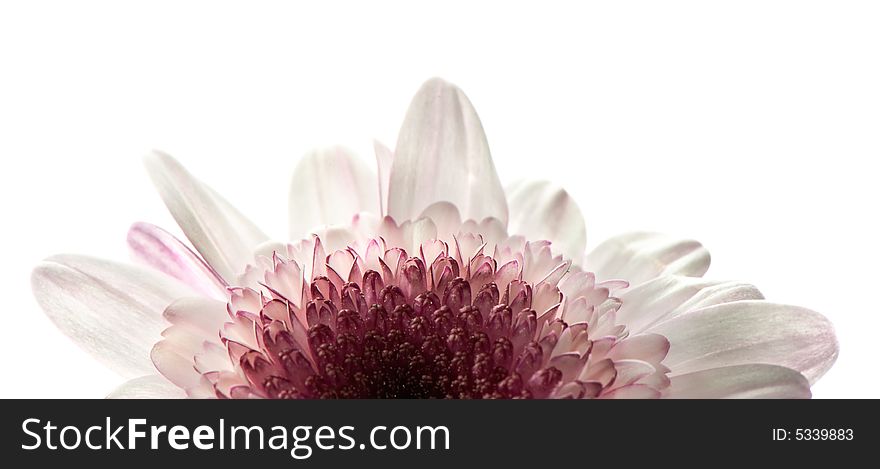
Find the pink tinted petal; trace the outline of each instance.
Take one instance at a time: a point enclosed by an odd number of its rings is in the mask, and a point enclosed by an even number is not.
[[[173,277],[190,286],[197,291],[211,298],[224,299],[226,284],[213,269],[209,266],[187,246],[166,231],[154,225],[146,223],[135,223],[128,232],[127,241],[135,259]]]
[[[178,162],[167,154],[155,152],[145,158],[145,165],[156,187],[167,207],[178,224],[196,249],[213,269],[228,281],[235,279],[252,259],[253,250],[267,239],[266,235],[216,192],[193,176]]]

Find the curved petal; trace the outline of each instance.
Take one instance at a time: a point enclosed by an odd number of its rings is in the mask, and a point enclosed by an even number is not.
[[[795,370],[780,366],[763,364],[747,364],[708,369],[672,377],[670,386],[664,391],[664,398],[683,399],[742,399],[747,398],[770,399],[807,399],[811,397],[810,384],[806,378]]]
[[[458,208],[464,220],[472,219],[478,221],[491,217],[497,218],[506,226],[508,214],[505,196],[493,163],[482,126],[472,104],[460,89],[442,80],[434,78],[425,83],[413,98],[400,131],[390,173],[388,204],[388,214],[398,222],[416,218],[426,207],[436,202],[450,202]]]
[[[324,225],[349,224],[353,216],[359,212],[380,213],[380,208],[376,183],[377,179],[376,173],[355,155],[345,148],[339,146],[316,149],[305,155],[295,168],[290,193],[290,239],[300,239],[308,235],[310,231]]]
[[[226,285],[216,272],[212,269],[186,245],[166,231],[154,225],[146,223],[136,223],[128,230],[127,241],[133,256],[137,260],[175,278],[206,296],[218,299],[226,299]]]
[[[692,310],[719,304],[742,300],[761,300],[765,297],[752,285],[737,282],[723,281],[712,281],[701,278],[672,275],[663,275],[626,290],[619,297],[622,303],[617,312],[616,318],[619,323],[624,324],[631,333],[640,333],[655,324]]]
[[[550,240],[553,244],[553,250],[572,260],[576,264],[580,264],[583,258],[586,242],[586,230],[583,217],[577,204],[564,189],[547,181],[522,181],[508,186],[507,191],[509,210],[509,233],[521,235],[530,240]]]
[[[670,351],[663,363],[671,369],[672,376],[730,365],[757,363],[771,364],[791,368],[801,373],[812,383],[824,374],[834,362],[838,354],[838,345],[832,325],[824,316],[803,308],[760,301],[747,300],[721,304],[690,311],[655,325],[647,330],[666,336],[671,344]]]
[[[459,236],[466,233],[473,233],[478,234],[482,237],[483,241],[486,245],[483,252],[491,255],[495,253],[496,246],[504,240],[509,238],[506,227],[498,220],[494,218],[488,218],[478,222],[471,220],[463,222],[456,236]]]
[[[691,240],[682,240],[656,233],[635,232],[616,236],[603,242],[589,253],[586,258],[585,268],[595,273],[598,279],[623,279],[629,281],[630,285],[636,285],[661,275],[681,275],[699,277],[707,271],[710,263],[709,253],[699,242]]]
[[[437,238],[447,242],[451,242],[462,226],[460,215],[456,206],[447,202],[437,202],[427,207],[416,219],[426,218],[431,219],[437,228]]]
[[[657,334],[633,334],[615,343],[608,352],[607,357],[616,360],[638,359],[649,363],[655,367],[660,364],[667,355],[670,345],[668,339],[661,335]]]
[[[630,384],[630,385],[619,387],[601,396],[600,399],[655,399],[661,397],[660,392],[649,386],[640,384]]]
[[[180,388],[176,386],[163,377],[158,375],[148,375],[129,380],[124,383],[107,395],[107,399],[181,399],[186,397],[185,392]]]
[[[145,164],[154,184],[172,215],[194,247],[210,265],[227,281],[234,279],[252,259],[252,250],[268,238],[257,227],[215,192],[192,176],[186,169],[170,156],[159,152],[154,152],[145,159]]]
[[[389,148],[380,142],[374,140],[374,149],[376,158],[379,189],[380,215],[384,217],[387,213],[388,205],[388,189],[390,176],[390,172],[393,159],[393,153]]]
[[[213,299],[198,297],[184,297],[175,300],[168,305],[163,312],[164,318],[172,324],[189,327],[201,331],[207,338],[216,338],[224,323],[229,320],[226,302]]]
[[[45,260],[35,268],[32,274],[32,287],[38,303],[57,327],[102,363],[126,377],[134,377],[156,372],[149,357],[149,352],[154,343],[161,338],[160,333],[167,325],[162,316],[163,309],[176,298],[196,295],[191,289],[169,277],[154,270],[81,256],[60,255]]]
[[[183,389],[198,386],[201,376],[194,367],[194,354],[186,356],[185,351],[196,352],[190,348],[177,344],[174,339],[166,339],[155,344],[150,353],[151,358],[157,370],[166,378],[171,382]]]

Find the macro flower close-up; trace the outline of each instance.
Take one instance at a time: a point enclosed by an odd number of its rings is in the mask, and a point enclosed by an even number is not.
[[[126,238],[136,265],[68,253],[50,257],[33,269],[33,294],[54,325],[125,380],[109,398],[450,398],[454,399],[729,398],[810,398],[810,388],[834,363],[839,349],[832,325],[824,316],[804,307],[773,303],[751,284],[704,277],[710,266],[709,251],[697,241],[649,232],[629,232],[604,240],[589,239],[579,204],[555,181],[523,180],[502,184],[494,165],[506,164],[504,155],[491,156],[480,119],[466,95],[453,84],[432,78],[419,89],[409,106],[394,149],[375,143],[375,166],[341,146],[322,147],[305,154],[293,172],[288,209],[290,234],[270,237],[222,197],[223,188],[209,188],[168,154],[156,151],[146,157],[146,170],[186,240],[150,223],[134,222]],[[275,171],[268,174],[266,184],[284,184]]]

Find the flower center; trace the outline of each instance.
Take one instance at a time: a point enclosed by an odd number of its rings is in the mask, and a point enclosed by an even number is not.
[[[670,345],[664,337],[652,333],[630,337],[626,327],[615,320],[622,302],[611,293],[627,285],[623,280],[596,282],[594,274],[570,268],[570,263],[551,253],[548,243],[509,238],[491,248],[494,255],[483,254],[487,245],[477,234],[456,236],[454,252],[443,241],[429,240],[415,246],[419,256],[410,256],[403,248],[386,248],[385,240],[374,240],[326,255],[319,237],[273,251],[272,257],[262,256],[244,274],[239,287],[229,288],[228,320],[219,333],[225,349],[207,343],[193,361],[196,369],[217,397],[226,398],[592,398],[634,394],[654,398],[669,385],[668,370],[662,363]]]
[[[309,354],[303,353],[302,346],[284,323],[264,317],[264,350],[246,352],[241,358],[241,367],[256,390],[265,397],[278,398],[521,398],[546,397],[562,379],[562,373],[552,366],[541,368],[545,351],[534,339],[538,321],[536,311],[524,307],[525,295],[500,295],[496,283],[487,283],[473,296],[469,282],[459,277],[453,279],[439,296],[435,291],[421,292],[409,300],[400,285],[383,286],[380,274],[368,270],[363,279],[364,291],[355,283],[346,283],[338,294],[329,279],[319,278],[310,285],[314,298],[305,307],[309,327],[305,335]],[[291,311],[288,321],[297,321]]]

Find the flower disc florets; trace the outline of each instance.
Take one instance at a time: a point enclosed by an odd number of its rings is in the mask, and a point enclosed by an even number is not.
[[[244,281],[257,282],[258,288],[238,287],[230,289],[229,320],[220,333],[230,361],[226,371],[207,371],[202,375],[219,397],[312,398],[517,398],[598,397],[622,389],[653,395],[668,384],[662,361],[669,346],[661,336],[647,336],[648,347],[634,347],[642,356],[626,358],[625,347],[613,347],[628,336],[624,327],[614,324],[614,313],[621,303],[609,293],[627,285],[623,280],[596,285],[592,274],[570,271],[570,263],[551,253],[549,242],[530,243],[514,236],[491,246],[480,234],[460,233],[449,243],[434,239],[419,243],[417,256],[400,247],[387,247],[384,238],[368,240],[362,250],[350,245],[326,255],[320,236],[273,252],[249,268]],[[217,346],[205,346],[196,362],[218,362]]]

